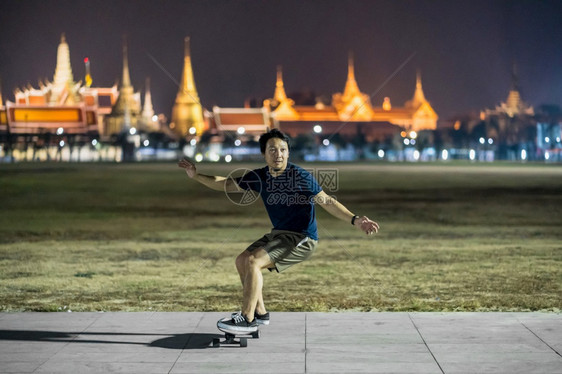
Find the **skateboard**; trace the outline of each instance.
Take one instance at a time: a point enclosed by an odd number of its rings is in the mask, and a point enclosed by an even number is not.
[[[212,343],[213,347],[219,347],[222,345],[228,345],[237,344],[241,347],[247,347],[247,341],[249,337],[256,339],[260,337],[259,329],[254,332],[248,333],[228,331],[224,330],[219,327],[217,321],[217,327],[220,331],[224,333],[224,341],[219,338],[214,338]]]

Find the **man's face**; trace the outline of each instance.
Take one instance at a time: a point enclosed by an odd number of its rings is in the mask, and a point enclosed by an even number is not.
[[[265,160],[268,166],[275,171],[279,171],[285,169],[287,165],[289,154],[288,143],[278,138],[270,138],[266,144],[265,151]]]

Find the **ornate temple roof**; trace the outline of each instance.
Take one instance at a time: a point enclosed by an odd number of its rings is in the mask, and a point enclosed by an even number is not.
[[[358,86],[355,78],[354,67],[354,59],[353,54],[354,53],[350,52],[348,58],[348,73],[346,82],[343,94],[342,100],[346,102],[350,101],[355,96],[362,94]]]
[[[415,90],[414,95],[411,100],[409,100],[405,103],[405,107],[416,109],[422,105],[423,104],[427,102],[423,90],[422,85],[421,74],[419,70],[416,75],[416,86]]]
[[[332,98],[332,104],[337,111],[341,120],[370,120],[373,115],[373,110],[371,104],[370,97],[359,90],[357,83],[355,79],[353,54],[350,52],[348,59],[348,74],[343,94],[339,93],[334,94]]]
[[[534,115],[534,108],[523,101],[521,95],[518,82],[518,78],[516,66],[514,63],[512,73],[512,80],[510,90],[507,97],[506,101],[501,103],[494,110],[488,109],[484,110],[484,115],[498,115],[503,114],[512,117],[520,115]]]
[[[218,130],[230,132],[238,132],[241,136],[242,134],[251,135],[257,135],[261,134],[269,129],[271,125],[271,120],[268,109],[264,107],[260,108],[221,108],[216,105],[213,109],[213,118]]]

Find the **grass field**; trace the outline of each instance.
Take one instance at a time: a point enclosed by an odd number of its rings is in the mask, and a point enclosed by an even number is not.
[[[559,312],[562,306],[562,166],[497,164],[487,165],[451,164],[446,165],[378,164],[302,164],[307,168],[338,169],[339,190],[332,193],[353,212],[370,216],[381,224],[380,234],[370,238],[318,208],[320,244],[313,258],[281,274],[265,274],[264,298],[270,311],[386,310],[391,311],[507,311],[542,310]],[[271,228],[261,201],[244,207],[233,204],[224,193],[212,191],[188,179],[174,163],[168,164],[32,164],[0,165],[1,212],[0,217],[0,311],[78,311],[119,310],[200,311],[239,310],[242,292],[233,262],[236,255]],[[262,166],[241,164],[200,164],[201,173],[226,175],[235,168]]]

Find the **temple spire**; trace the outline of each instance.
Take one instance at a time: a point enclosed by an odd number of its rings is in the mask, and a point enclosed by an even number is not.
[[[510,113],[519,113],[526,105],[522,102],[521,95],[519,88],[518,80],[517,67],[515,61],[512,67],[511,88],[509,92],[508,97],[506,101],[506,107]]]
[[[355,80],[354,69],[354,56],[352,51],[349,51],[348,58],[348,80]]]
[[[193,76],[191,60],[190,49],[190,37],[186,37],[184,40],[184,66],[182,75],[181,88],[184,94],[185,94],[189,97],[190,94],[194,94],[197,95],[196,89]],[[190,98],[194,100],[200,101],[195,97]]]
[[[426,100],[423,90],[422,85],[421,73],[419,69],[416,74],[416,87],[415,96],[414,96],[417,100],[421,102],[425,102]]]
[[[287,96],[284,87],[282,72],[282,66],[278,64],[277,69],[277,76],[276,87],[273,99],[280,103],[287,100]]]
[[[417,70],[416,75],[416,86],[415,90],[414,95],[410,101],[406,102],[406,106],[409,107],[417,108],[427,101],[424,94],[422,86],[421,74],[420,70]]]
[[[172,112],[172,121],[170,125],[171,129],[180,137],[184,137],[189,134],[193,135],[202,133],[204,129],[203,109],[200,103],[193,76],[190,51],[190,37],[184,38],[184,64],[182,72],[182,76],[180,85]]]
[[[130,77],[128,62],[128,54],[127,39],[126,34],[123,38],[123,64],[122,81],[121,86],[123,87],[127,87],[131,86],[131,82]]]
[[[371,120],[374,114],[374,111],[371,104],[369,96],[360,91],[355,78],[354,63],[353,53],[350,50],[348,58],[348,72],[345,87],[343,93],[337,93],[332,96],[332,105],[336,108],[339,117],[342,121],[357,120]]]
[[[74,84],[70,60],[69,46],[67,45],[65,34],[62,32],[60,43],[57,50],[57,60],[54,77],[53,78],[53,85],[51,99],[51,103],[57,103],[62,96],[66,93],[68,96],[68,92]]]
[[[141,110],[140,105],[141,101],[140,96],[134,92],[134,88],[131,83],[128,66],[127,39],[123,36],[123,68],[121,84],[119,88],[119,95],[114,105],[113,105],[111,113],[105,117],[105,134],[114,134],[126,131],[133,127],[137,128]]]
[[[517,66],[515,62],[514,61],[512,68],[512,69],[511,90],[515,91],[519,91],[518,77],[517,70]]]
[[[355,78],[354,67],[354,58],[353,53],[354,52],[350,51],[348,57],[348,73],[344,91],[343,93],[344,101],[348,98],[361,94],[359,89]]]
[[[145,121],[152,122],[152,118],[154,114],[154,112],[151,98],[150,85],[150,79],[148,76],[146,79],[145,89],[144,104],[142,114],[142,116]]]

